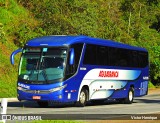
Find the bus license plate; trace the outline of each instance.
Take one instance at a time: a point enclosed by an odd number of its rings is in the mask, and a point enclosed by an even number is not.
[[[32,99],[39,100],[41,99],[41,96],[33,96]]]

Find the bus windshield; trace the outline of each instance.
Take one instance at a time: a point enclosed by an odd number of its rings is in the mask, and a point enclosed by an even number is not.
[[[20,80],[24,80],[28,82],[31,82],[35,84],[39,82],[43,84],[48,83],[52,82],[51,81],[60,79],[64,78],[64,71],[65,69],[67,49],[61,48],[25,48],[23,51],[20,62],[19,69],[19,78]]]

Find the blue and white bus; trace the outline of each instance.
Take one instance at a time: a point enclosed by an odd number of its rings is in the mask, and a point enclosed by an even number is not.
[[[85,106],[88,101],[94,102],[99,101],[103,101],[107,99],[116,99],[124,102],[130,104],[133,102],[134,97],[147,95],[148,91],[149,68],[148,59],[148,53],[146,49],[116,42],[115,41],[107,40],[85,36],[45,36],[30,40],[26,43],[24,47],[15,51],[11,55],[11,63],[14,64],[14,57],[18,52],[22,52],[22,53],[19,65],[19,69],[17,87],[17,96],[19,101],[24,100],[35,101],[41,106],[47,106],[49,101],[61,102],[64,103],[71,102],[75,102],[80,106]]]

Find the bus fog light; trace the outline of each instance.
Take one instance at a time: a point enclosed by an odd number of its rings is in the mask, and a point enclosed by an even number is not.
[[[62,99],[62,95],[59,95],[58,98],[61,99]]]
[[[71,99],[71,93],[68,93],[68,99]]]
[[[22,87],[18,86],[17,88],[18,90],[22,90]]]

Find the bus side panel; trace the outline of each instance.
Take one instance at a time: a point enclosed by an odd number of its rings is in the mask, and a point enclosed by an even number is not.
[[[78,77],[77,76],[73,77],[68,80],[67,81],[67,88],[65,90],[65,95],[67,102],[72,102],[70,101],[74,102],[77,101],[79,89],[81,81],[82,80]]]
[[[128,83],[124,88],[119,90],[115,90],[115,91],[111,97],[109,97],[114,99],[115,98],[126,98],[128,94],[128,92],[131,86],[132,87],[133,85],[134,91],[134,97],[137,97],[146,95],[148,91],[148,81],[140,80],[139,80],[132,82],[128,82]]]
[[[146,68],[140,69],[142,70],[142,74],[141,75],[135,82],[135,88],[134,86],[135,93],[135,97],[143,96],[148,94],[148,82],[149,78],[148,65]]]
[[[125,87],[118,90],[115,90],[115,91],[111,97],[112,98],[114,99],[119,98],[126,98],[128,96],[128,92],[131,86],[132,87],[133,86],[134,87],[136,82],[134,81],[128,81]]]
[[[126,98],[128,93],[128,89],[123,90],[125,89],[123,89],[119,89],[121,90],[115,90],[113,94],[113,96],[112,94],[110,98],[116,99],[121,98]]]
[[[133,96],[137,97],[147,95],[148,91],[148,81],[146,80],[139,80],[135,86],[134,91],[134,92],[135,95]]]

